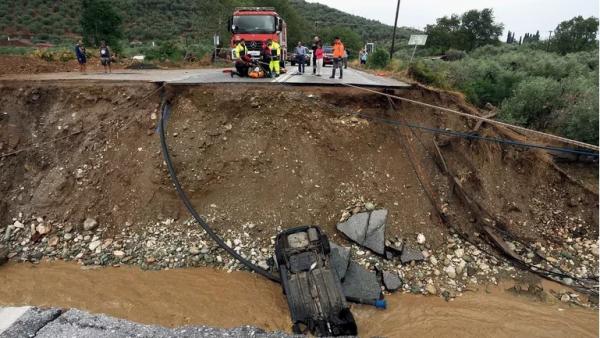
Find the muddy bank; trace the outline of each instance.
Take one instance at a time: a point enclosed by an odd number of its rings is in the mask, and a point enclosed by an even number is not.
[[[486,220],[504,234],[525,262],[549,269],[558,267],[573,276],[563,282],[573,284],[576,278],[598,278],[597,191],[584,188],[560,172],[541,152],[472,141],[436,138],[452,174],[473,200],[486,208],[488,216],[474,215],[455,193],[454,187],[434,160],[433,135],[411,132],[355,116],[354,112],[391,119],[402,119],[430,127],[469,131],[474,127],[472,121],[406,104],[396,103],[396,112],[390,111],[386,98],[346,88],[301,88],[278,86],[209,86],[169,88],[174,108],[168,120],[168,139],[177,173],[196,208],[234,248],[264,267],[272,253],[271,238],[285,228],[305,224],[319,224],[337,244],[350,245],[334,228],[341,216],[368,202],[389,211],[385,237],[392,243],[413,245],[430,259],[414,266],[383,258],[354,246],[353,250],[364,266],[392,271],[404,280],[404,292],[445,294],[451,299],[470,286],[498,282],[501,275],[519,278],[521,272],[501,260],[483,253],[481,221]],[[234,270],[241,268],[208,240],[189,217],[175,193],[162,161],[156,129],[159,98],[152,83],[121,84],[82,82],[39,84],[30,82],[0,83],[0,153],[0,177],[0,249],[8,248],[10,260],[35,262],[45,259],[74,260],[89,265],[131,264],[150,269],[213,266]],[[398,93],[406,97],[468,112],[473,109],[449,94],[414,88]],[[435,215],[438,208],[469,240],[462,239]],[[508,137],[504,131],[485,125],[479,129],[483,135]],[[594,163],[578,169],[582,173],[598,172]],[[416,243],[417,233],[425,236],[426,242]]]
[[[126,267],[116,268],[84,269],[75,264],[53,262],[36,265],[26,264],[10,264],[0,267],[0,305],[28,305],[73,307],[148,324],[157,324],[170,327],[185,325],[205,325],[221,327],[232,327],[249,324],[269,330],[290,331],[290,324],[287,306],[279,285],[244,272],[227,272],[206,268],[147,271]],[[442,298],[395,294],[388,297],[389,309],[382,311],[365,306],[353,305],[352,310],[357,319],[361,336],[398,337],[402,336],[475,337],[487,336],[506,337],[524,336],[531,337],[593,337],[598,335],[598,311],[572,307],[566,304],[548,303],[507,292],[502,287],[470,292],[451,302],[446,302]],[[547,284],[544,291],[557,290],[559,286]]]

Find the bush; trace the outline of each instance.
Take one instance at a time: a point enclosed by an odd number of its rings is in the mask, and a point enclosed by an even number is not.
[[[390,59],[389,54],[388,52],[383,49],[379,48],[378,48],[370,55],[369,56],[367,61],[367,65],[369,68],[373,68],[380,69],[385,68],[388,64]]]
[[[501,113],[504,118],[518,124],[545,129],[550,122],[549,117],[553,111],[560,109],[562,104],[560,99],[561,93],[561,86],[559,82],[555,80],[543,77],[533,77],[525,80],[517,85],[512,96],[503,102],[501,108]]]
[[[430,62],[422,60],[418,60],[409,65],[408,69],[408,73],[411,77],[419,82],[424,84],[431,85],[442,88],[448,88],[447,77],[444,76],[444,74],[434,62]]]
[[[183,58],[185,51],[181,48],[173,41],[165,41],[160,43],[158,47],[152,47],[140,50],[145,54],[147,60],[158,60],[162,61],[169,60],[179,60]]]
[[[466,52],[460,50],[450,49],[445,53],[446,56],[446,60],[449,61],[456,61],[462,59],[466,56]]]

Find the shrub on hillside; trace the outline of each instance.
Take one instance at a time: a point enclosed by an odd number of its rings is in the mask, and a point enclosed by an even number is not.
[[[380,69],[385,68],[388,64],[390,59],[389,54],[388,52],[383,49],[378,48],[380,49],[376,49],[371,55],[370,54],[367,60],[367,64],[369,68],[373,68]]]
[[[542,77],[533,77],[524,80],[517,85],[512,96],[503,102],[501,108],[502,117],[514,123],[544,129],[550,126],[550,117],[552,112],[562,108],[561,95],[561,86],[559,82],[553,79]]]
[[[460,50],[450,49],[445,53],[446,57],[446,60],[449,61],[456,61],[462,59],[466,56],[466,52]]]

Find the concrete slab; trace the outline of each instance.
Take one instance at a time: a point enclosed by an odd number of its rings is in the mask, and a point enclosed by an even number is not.
[[[58,317],[62,311],[56,308],[49,308],[43,309],[32,307],[23,307],[17,309],[23,309],[26,311],[10,324],[4,331],[0,330],[0,338],[25,337],[34,337],[40,329]],[[12,308],[0,308],[0,321],[2,321],[6,310]]]
[[[203,326],[189,326],[174,328],[167,328],[155,325],[149,325],[141,324],[100,314],[91,314],[87,312],[75,309],[63,311],[56,308],[49,308],[43,309],[31,307],[21,308],[0,308],[0,321],[8,323],[8,318],[18,317],[0,336],[1,338],[24,337],[52,338],[59,337],[96,337],[101,338],[134,337],[249,337],[279,338],[298,337],[279,332],[270,333],[258,328],[247,326],[226,329]]]
[[[388,211],[385,209],[380,209],[370,212],[359,213],[351,216],[349,219],[344,222],[337,224],[337,229],[345,234],[350,239],[358,244],[367,248],[378,254],[383,255],[385,254],[385,228]]]
[[[229,73],[223,72],[226,68],[181,69],[171,70],[117,70],[112,73],[88,73],[84,74],[76,72],[30,74],[11,74],[0,76],[0,81],[12,81],[16,80],[39,81],[89,80],[98,81],[131,81],[154,82],[166,82],[172,84],[192,85],[199,84],[244,83],[303,85],[330,86],[338,86],[343,83],[361,86],[374,87],[399,88],[411,87],[409,84],[389,78],[374,75],[355,69],[347,68],[344,72],[344,80],[332,80],[328,78],[331,70],[325,69],[322,77],[312,76],[312,67],[307,67],[306,73],[300,76],[293,67],[288,74],[282,74],[279,78],[258,79],[231,77]]]
[[[331,263],[333,267],[336,271],[340,280],[344,278],[346,274],[350,260],[350,248],[340,246],[330,241],[331,253]]]
[[[346,297],[348,297],[366,300],[378,300],[381,294],[381,288],[375,273],[367,270],[355,262],[351,261],[349,267],[342,285],[343,292]]]
[[[8,307],[0,309],[0,334],[4,332],[11,326],[26,312],[31,308],[26,306],[27,307]]]

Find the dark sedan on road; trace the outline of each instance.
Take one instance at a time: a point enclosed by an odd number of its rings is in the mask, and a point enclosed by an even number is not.
[[[329,65],[333,65],[333,47],[331,46],[323,46],[323,66]]]

